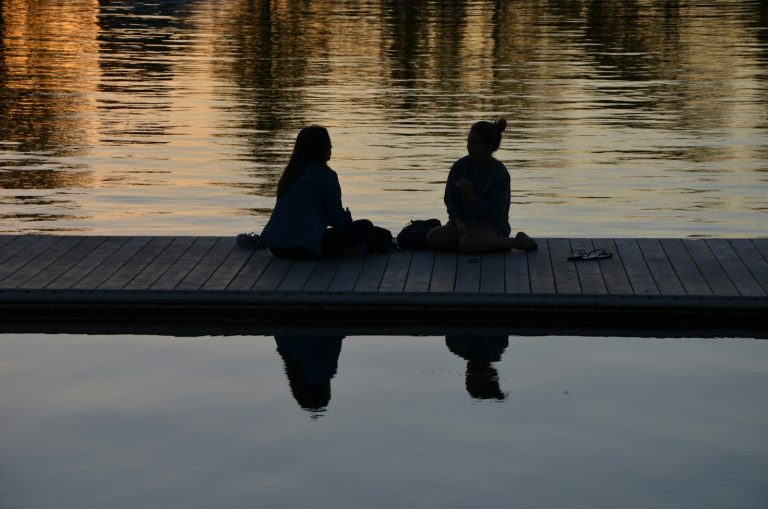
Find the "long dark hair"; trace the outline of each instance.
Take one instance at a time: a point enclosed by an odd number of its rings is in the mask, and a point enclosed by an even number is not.
[[[326,128],[316,125],[302,128],[296,139],[294,147],[290,159],[279,180],[277,187],[277,196],[280,197],[290,186],[294,182],[301,177],[309,164],[314,163],[325,164],[327,161],[327,151],[331,144],[330,137]]]
[[[502,137],[502,133],[506,130],[507,122],[505,118],[500,118],[493,122],[481,121],[472,125],[471,130],[477,132],[482,138],[486,144],[490,147],[492,152],[495,152],[499,148]]]

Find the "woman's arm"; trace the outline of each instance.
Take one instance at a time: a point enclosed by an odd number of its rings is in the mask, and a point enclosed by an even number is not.
[[[328,169],[329,175],[323,177],[324,186],[323,187],[323,202],[326,215],[329,224],[334,227],[343,226],[351,223],[351,215],[342,207],[341,194],[341,190],[337,174],[332,170]]]
[[[461,189],[456,185],[461,177],[461,171],[458,160],[452,167],[447,178],[444,195],[444,202],[446,206],[449,222],[456,224],[463,224],[465,220],[461,197]]]

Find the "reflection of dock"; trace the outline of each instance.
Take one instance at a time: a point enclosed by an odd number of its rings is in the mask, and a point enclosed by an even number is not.
[[[723,318],[762,322],[768,315],[768,239],[541,239],[539,252],[515,252],[478,256],[425,252],[406,252],[314,261],[290,261],[273,258],[268,251],[240,249],[231,237],[164,237],[0,235],[0,299],[3,321],[65,319],[234,320],[359,323],[364,321],[466,324],[468,320],[507,323],[555,318],[590,322],[659,319],[672,323],[683,320],[694,323]],[[599,261],[567,262],[571,249],[601,248],[614,254],[613,258]]]

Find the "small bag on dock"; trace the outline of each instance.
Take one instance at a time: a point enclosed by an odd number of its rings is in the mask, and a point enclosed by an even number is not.
[[[393,248],[393,237],[390,231],[384,228],[374,226],[373,233],[366,243],[366,252],[373,253],[383,253],[391,251]]]
[[[437,219],[429,219],[427,220],[411,220],[401,231],[396,237],[398,246],[401,248],[411,250],[423,250],[427,249],[426,240],[426,236],[429,230],[441,226],[441,222]]]

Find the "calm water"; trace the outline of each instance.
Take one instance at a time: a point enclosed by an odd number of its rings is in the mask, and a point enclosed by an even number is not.
[[[765,508],[768,501],[765,473],[768,469],[768,341],[748,339],[660,339],[492,336],[476,337],[184,337],[55,335],[0,335],[0,504],[4,509],[199,508],[461,508],[489,506],[524,508]]]
[[[328,126],[334,141],[333,167],[340,173],[346,203],[357,217],[367,217],[395,229],[411,218],[443,217],[442,186],[451,162],[464,154],[465,133],[472,122],[505,114],[512,126],[498,155],[512,173],[512,226],[538,235],[763,236],[768,215],[768,3],[759,0],[679,1],[602,0],[530,1],[300,1],[194,0],[169,2],[90,0],[3,0],[0,30],[0,232],[44,232],[229,234],[261,229],[273,205],[274,187],[298,128],[314,122]]]

